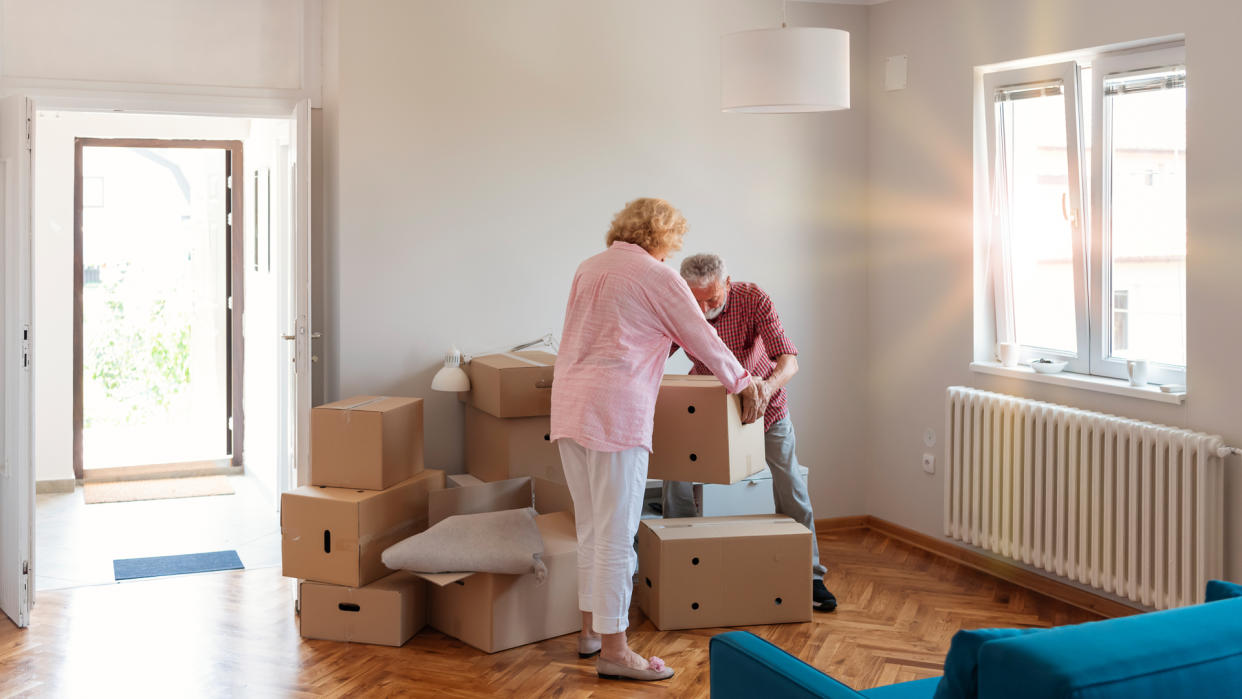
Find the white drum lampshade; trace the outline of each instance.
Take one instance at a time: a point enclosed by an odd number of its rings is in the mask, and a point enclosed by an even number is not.
[[[787,113],[841,110],[850,108],[849,32],[840,29],[809,27],[790,27],[747,31],[724,35],[721,39],[721,111],[761,113]]]

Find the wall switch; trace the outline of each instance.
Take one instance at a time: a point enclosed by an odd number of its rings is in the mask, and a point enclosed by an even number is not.
[[[922,467],[925,472],[929,474],[934,474],[935,470],[935,456],[931,453],[924,453],[922,457]]]
[[[927,428],[922,439],[927,447],[934,447],[936,443],[936,431],[932,428]]]

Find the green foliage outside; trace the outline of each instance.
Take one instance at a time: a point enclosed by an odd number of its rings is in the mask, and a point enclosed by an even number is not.
[[[169,308],[166,299],[132,299],[126,292],[126,270],[122,269],[115,280],[97,289],[105,298],[91,322],[93,332],[83,333],[92,340],[86,348],[84,372],[108,400],[106,410],[92,409],[86,419],[86,428],[98,424],[138,424],[167,411],[176,396],[190,384],[190,324],[185,315]]]

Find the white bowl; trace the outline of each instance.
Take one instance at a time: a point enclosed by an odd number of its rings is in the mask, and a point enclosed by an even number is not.
[[[1052,374],[1061,372],[1068,363],[1064,361],[1060,361],[1055,360],[1046,362],[1032,361],[1030,364],[1031,368],[1038,373],[1047,374]]]

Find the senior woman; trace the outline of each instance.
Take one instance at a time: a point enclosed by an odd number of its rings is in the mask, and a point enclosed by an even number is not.
[[[699,357],[730,393],[755,392],[755,380],[741,366],[704,317],[688,287],[675,270],[661,263],[681,247],[687,224],[682,214],[663,199],[643,198],[632,201],[615,216],[606,238],[607,249],[578,266],[571,289],[552,388],[551,438],[557,442],[576,513],[579,605],[583,618],[578,654],[585,658],[600,652],[596,670],[600,678],[662,680],[674,674],[657,656],[646,660],[629,648],[626,632],[637,557],[633,548],[644,494],[656,397],[672,341]]]

